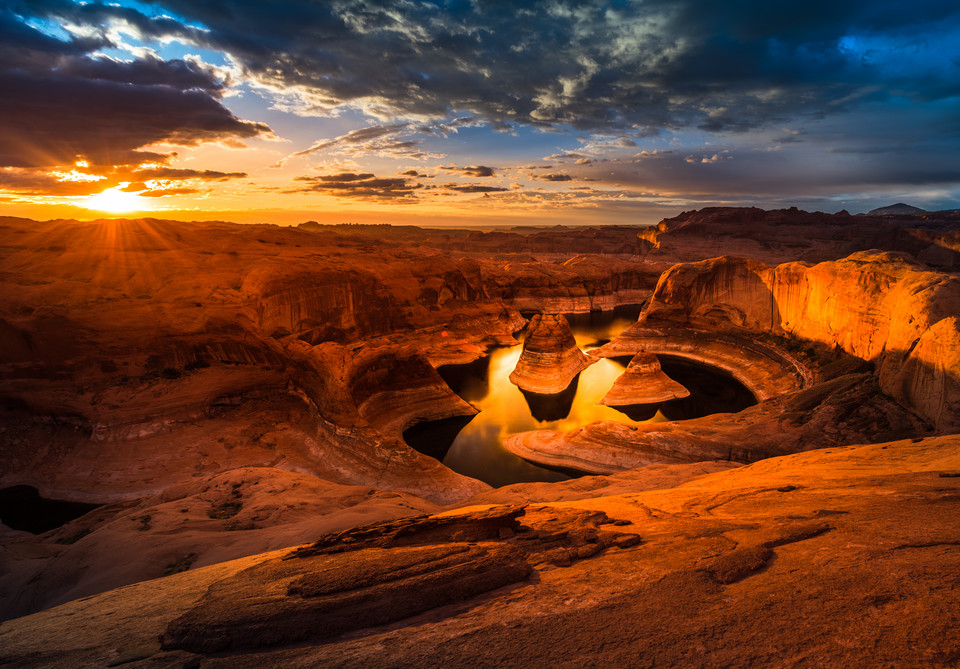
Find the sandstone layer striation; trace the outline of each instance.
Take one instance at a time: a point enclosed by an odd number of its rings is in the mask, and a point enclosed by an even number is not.
[[[92,513],[39,536],[1,528],[0,605],[5,616],[21,616],[60,604],[50,618],[21,618],[2,627],[2,662],[28,666],[196,663],[193,650],[160,650],[156,640],[173,620],[193,609],[211,585],[267,559],[247,556],[286,547],[356,526],[477,504],[582,500],[599,495],[651,494],[693,477],[784,454],[960,430],[958,283],[960,225],[937,214],[877,218],[748,209],[716,209],[684,213],[649,230],[635,227],[468,230],[308,225],[295,228],[156,220],[45,221],[0,217],[0,487],[31,484],[46,497],[104,504]],[[436,373],[437,366],[476,361],[493,346],[513,345],[525,322],[520,309],[560,314],[648,301],[642,320],[597,353],[631,357],[639,351],[699,359],[740,379],[761,403],[744,411],[658,425],[593,424],[562,432],[531,432],[508,438],[510,448],[529,460],[616,476],[493,489],[407,447],[401,432],[416,422],[475,413]],[[536,571],[491,591],[464,589],[464,598],[415,614],[430,625],[466,611],[550,611],[558,630],[627,630],[620,618],[660,620],[669,610],[655,585],[672,572],[689,599],[721,606],[725,589],[788,565],[794,547],[832,539],[835,529],[779,527],[819,509],[789,501],[782,517],[764,516],[748,504],[731,512],[740,529],[687,532],[690,509],[713,523],[717,507],[678,488],[660,497],[596,503],[613,517],[645,522],[668,538],[628,593],[612,584],[637,563],[598,548],[587,566],[574,558],[604,541],[567,544],[571,579],[521,558]],[[390,664],[418,666],[486,657],[507,636],[495,621],[478,639],[445,637],[442,624],[414,641],[390,642],[402,620],[373,644],[332,636],[318,661],[288,648],[265,664]],[[951,514],[951,497],[897,475],[920,472],[955,443],[945,438],[873,452],[855,461],[878,472],[880,455],[904,465],[864,482],[857,466],[844,469],[846,491],[889,486],[892,498]],[[688,633],[683,644],[659,628],[643,628],[659,648],[687,648],[692,637],[718,654],[718,664],[748,664],[779,656],[787,641],[772,642],[770,656],[727,656],[700,632],[708,627],[736,635],[762,632],[726,617],[702,619],[700,607],[669,618]],[[828,494],[826,455],[809,454],[766,472],[746,496],[768,511],[770,487],[802,486]],[[498,534],[490,546],[446,554],[452,572],[465,576],[475,566],[498,574],[519,541]],[[918,592],[898,590],[881,602],[850,594],[849,605],[873,607],[922,631],[927,622]],[[930,563],[924,538],[912,537],[895,554],[878,554],[893,573],[949,564],[949,541]],[[879,520],[836,496],[851,517],[840,543],[821,546],[836,556],[860,540],[877,544]],[[585,364],[582,352],[552,342],[553,370],[530,376],[556,379]],[[896,645],[863,634],[855,637],[896,659]],[[782,602],[792,621],[817,593]],[[543,627],[509,615],[524,639]],[[30,642],[64,638],[58,657]],[[131,606],[125,590],[103,591],[147,580]],[[204,664],[260,663],[242,656],[203,659]],[[397,555],[397,566],[417,570],[423,556]],[[722,484],[741,485],[758,462]],[[428,550],[446,551],[459,541],[449,536]],[[414,579],[394,592],[401,598],[418,589]],[[667,562],[676,546],[692,561]],[[797,585],[786,576],[764,592]],[[863,577],[889,590],[879,571]],[[821,478],[802,478],[803,467],[813,467]],[[776,478],[794,466],[792,483]],[[689,618],[707,626],[683,628]]]
[[[673,487],[531,506],[514,518],[531,531],[508,526],[517,506],[459,511],[443,526],[436,517],[362,528],[330,537],[292,554],[289,549],[207,567],[108,592],[0,625],[0,662],[22,667],[169,666],[247,667],[252,666],[534,666],[546,663],[562,666],[775,666],[790,658],[795,665],[948,667],[956,661],[954,633],[960,614],[959,504],[960,442],[952,436],[813,451],[701,476]],[[413,615],[389,622],[390,611],[371,608],[377,594],[408,592],[418,578],[448,579],[450,590],[426,602],[456,601]],[[302,606],[321,612],[326,602],[351,597],[362,617],[327,616],[333,627],[297,627]],[[475,577],[498,573],[509,585],[485,592],[459,587],[469,560],[486,565]],[[498,529],[480,531],[470,518],[503,518]],[[423,573],[426,555],[450,565],[450,570]],[[387,563],[366,563],[380,551],[392,552]],[[228,654],[210,653],[215,646],[236,648]],[[593,555],[584,560],[575,546],[588,547]],[[250,614],[261,608],[270,614],[263,619]],[[363,584],[372,597],[362,602]]]
[[[613,386],[598,403],[610,406],[625,406],[641,404],[655,404],[689,396],[689,391],[662,371],[657,355],[641,351],[634,355],[623,374],[616,381]]]
[[[522,389],[532,393],[543,394],[555,394],[564,391],[581,371],[598,360],[583,353],[577,345],[566,318],[562,315],[536,314],[531,319],[521,355],[515,369],[510,375],[510,381]]]

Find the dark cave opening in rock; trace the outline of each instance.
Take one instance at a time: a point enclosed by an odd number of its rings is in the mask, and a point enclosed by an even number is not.
[[[38,534],[57,528],[72,520],[80,517],[102,505],[97,504],[48,499],[41,496],[35,487],[24,485],[18,485],[0,489],[0,521],[12,529]]]

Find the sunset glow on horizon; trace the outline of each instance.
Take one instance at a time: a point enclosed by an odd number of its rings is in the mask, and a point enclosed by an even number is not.
[[[787,207],[858,213],[901,200],[932,211],[960,207],[957,112],[960,102],[960,8],[947,2],[810,4],[718,6],[705,0],[676,2],[400,3],[387,7],[361,0],[337,3],[158,0],[99,2],[17,0],[0,9],[7,103],[0,107],[0,196],[5,214],[41,218],[140,213],[172,218],[253,221],[395,222],[424,224],[650,224],[684,210],[710,206]]]

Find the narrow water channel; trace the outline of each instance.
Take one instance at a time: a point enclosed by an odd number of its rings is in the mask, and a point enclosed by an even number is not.
[[[526,394],[508,380],[522,352],[522,345],[496,349],[488,356],[468,365],[441,366],[439,373],[453,390],[481,411],[471,419],[461,417],[417,424],[404,432],[404,439],[412,447],[439,460],[458,473],[482,480],[495,487],[521,482],[565,480],[579,473],[547,469],[525,461],[502,447],[505,438],[515,433],[540,429],[567,431],[596,421],[611,420],[633,425],[691,418],[712,413],[738,411],[755,403],[753,396],[736,380],[718,370],[680,358],[664,357],[661,361],[664,372],[687,387],[691,397],[658,405],[635,407],[625,411],[597,404],[621,374],[629,360],[604,359],[585,369],[564,393],[550,396]],[[566,316],[580,349],[592,348],[607,342],[637,319],[639,307],[614,311]]]

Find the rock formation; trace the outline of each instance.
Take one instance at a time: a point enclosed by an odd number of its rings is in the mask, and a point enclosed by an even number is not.
[[[536,314],[531,319],[521,355],[516,367],[510,375],[510,381],[522,389],[532,393],[545,394],[561,393],[581,371],[597,360],[586,355],[578,348],[566,318],[562,315],[550,315]]]
[[[866,215],[873,216],[884,216],[910,214],[920,214],[929,213],[925,210],[905,203],[900,202],[871,210]]]
[[[288,549],[196,569],[90,597],[0,625],[0,663],[21,667],[168,666],[515,666],[604,664],[633,667],[639,658],[659,666],[774,666],[791,657],[799,664],[873,666],[880,660],[896,666],[949,666],[956,657],[954,634],[960,615],[960,557],[958,553],[960,440],[948,436],[808,452],[699,476],[682,484],[557,503],[531,505],[518,517],[521,527],[486,532],[466,509],[440,526],[435,518],[362,528],[333,536],[295,553]],[[373,607],[379,595],[409,593],[419,579],[450,582],[450,591],[426,587],[420,614],[390,623],[390,611]],[[324,615],[324,606],[349,601],[358,617]],[[307,630],[293,614],[308,609],[321,623]],[[508,521],[516,506],[481,512]],[[386,573],[381,562],[365,562],[382,552],[397,570]],[[427,557],[449,569],[422,573]],[[484,565],[468,587],[466,564]],[[514,584],[475,596],[496,579]],[[210,656],[208,648],[234,646],[232,653]],[[604,533],[622,531],[621,545]],[[423,606],[453,602],[424,612]]]
[[[163,648],[208,652],[268,647],[287,643],[328,638],[348,631],[384,624],[525,580],[536,567],[566,566],[613,546],[625,548],[640,542],[638,535],[599,528],[614,522],[601,513],[569,509],[557,510],[516,507],[496,507],[463,515],[412,518],[362,527],[330,536],[286,556],[263,562],[215,584],[195,607],[170,623],[162,639]],[[236,607],[239,600],[251,600],[251,606]]]
[[[688,262],[724,255],[742,256],[770,264],[800,260],[813,263],[843,258],[857,251],[872,249],[918,254],[931,246],[950,247],[949,240],[958,226],[955,215],[948,213],[894,217],[870,216],[852,216],[844,211],[834,214],[802,211],[796,208],[768,211],[757,208],[715,207],[686,212],[640,231],[639,237],[650,244],[646,259],[667,258]]]
[[[655,404],[689,396],[689,391],[680,384],[669,377],[662,370],[655,354],[639,351],[630,361],[625,371],[616,381],[614,385],[604,396],[599,403],[610,406],[624,406],[640,404]]]
[[[798,663],[952,663],[954,650],[938,644],[959,619],[954,609],[931,609],[933,588],[960,602],[941,575],[954,573],[956,438],[923,436],[960,430],[960,279],[960,218],[937,214],[860,217],[751,209],[715,209],[684,213],[651,229],[627,227],[477,231],[362,226],[289,228],[155,220],[35,221],[0,217],[0,486],[34,485],[44,497],[103,504],[94,511],[40,536],[1,528],[0,607],[6,617],[59,607],[0,626],[0,664],[62,666],[191,664],[221,642],[272,635],[232,604],[255,584],[271,583],[264,622],[307,610],[324,626],[332,619],[330,602],[348,603],[359,615],[345,638],[333,621],[323,644],[218,657],[221,666],[497,664],[507,657],[526,665],[554,657],[583,665],[598,641],[622,665],[641,655],[661,664],[769,664],[799,646]],[[694,358],[731,373],[760,403],[737,413],[639,427],[610,422],[514,435],[506,445],[529,460],[615,476],[493,489],[407,447],[401,432],[418,421],[468,416],[476,410],[447,387],[435,367],[476,361],[492,346],[513,345],[524,321],[518,310],[583,311],[648,300],[642,319],[597,352],[605,357],[651,353]],[[517,375],[555,384],[527,390],[556,393],[588,363],[565,328],[532,327]],[[479,536],[455,522],[420,545],[391,543],[407,522],[425,531],[435,520],[371,524],[442,511],[461,518],[484,512],[464,504],[527,503],[520,528],[498,526],[495,537]],[[842,644],[829,639],[852,609],[872,611],[880,627],[843,629]],[[616,538],[598,513],[642,525],[644,541]],[[291,546],[342,530],[339,539],[307,557],[291,556]],[[366,601],[362,583],[399,603],[386,618]],[[870,631],[897,628],[928,656],[905,656],[897,638]],[[904,436],[914,441],[848,449]],[[770,462],[758,460],[811,449],[821,450]],[[847,559],[850,577],[833,567]],[[293,580],[288,568],[310,566]]]
[[[748,260],[724,257],[675,267],[663,276],[639,323],[622,335],[627,340],[646,325],[680,325],[701,330],[728,330],[785,336],[794,340],[816,342],[875,364],[881,388],[942,430],[960,430],[960,335],[957,328],[960,311],[960,279],[945,273],[932,272],[902,254],[859,252],[841,260],[810,266],[795,262],[771,268]]]
[[[540,430],[512,435],[505,440],[504,447],[524,459],[547,466],[566,468],[597,474],[606,474],[654,464],[669,464],[719,460],[746,463],[794,452],[904,437],[925,432],[925,425],[912,414],[879,393],[873,374],[845,374],[801,391],[788,393],[733,414],[718,414],[695,419],[629,426],[616,421],[600,421],[568,431]]]

